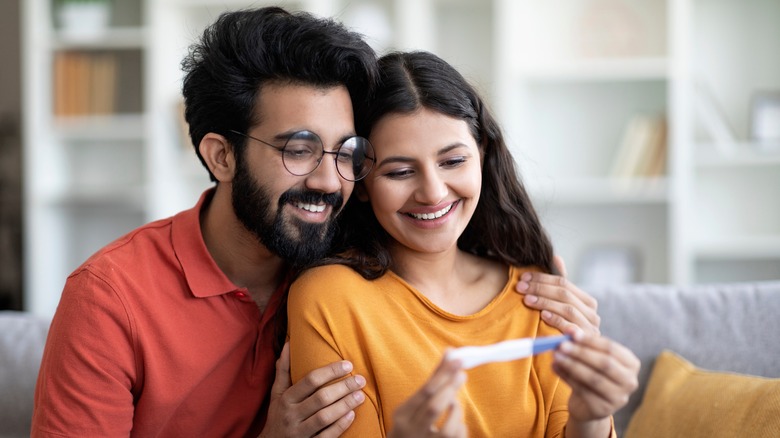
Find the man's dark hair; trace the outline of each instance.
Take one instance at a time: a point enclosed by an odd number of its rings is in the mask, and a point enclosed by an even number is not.
[[[465,121],[483,156],[481,196],[473,216],[458,241],[458,247],[465,251],[481,256],[520,266],[535,266],[547,272],[558,273],[553,264],[553,248],[550,240],[543,228],[516,169],[515,162],[505,142],[499,125],[478,93],[456,69],[435,55],[427,52],[390,53],[379,59],[380,76],[375,94],[367,111],[356,115],[359,134],[369,137],[373,126],[383,117],[392,114],[412,114],[424,108]],[[392,258],[387,248],[391,238],[378,222],[369,204],[352,197],[339,218],[339,231],[335,240],[334,257],[319,264],[340,263],[348,265],[367,278],[378,278],[392,266]]]
[[[236,148],[236,157],[243,157],[245,138],[230,131],[245,132],[260,121],[254,119],[257,97],[266,83],[297,84],[327,88],[340,85],[346,86],[352,100],[353,110],[356,114],[364,108],[377,74],[375,53],[360,35],[331,19],[319,18],[304,12],[291,13],[276,6],[257,9],[248,9],[224,13],[204,31],[199,41],[191,46],[188,54],[182,62],[184,73],[183,92],[185,103],[185,117],[196,153],[205,166],[198,147],[203,137],[210,132],[222,135]],[[209,170],[211,181],[216,180]]]

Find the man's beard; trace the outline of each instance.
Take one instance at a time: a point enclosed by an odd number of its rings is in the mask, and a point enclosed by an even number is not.
[[[275,216],[271,212],[272,198],[257,182],[242,163],[238,161],[232,187],[232,205],[236,215],[245,228],[255,235],[259,242],[271,251],[292,265],[298,267],[305,266],[325,256],[329,249],[336,231],[335,217],[342,207],[343,199],[340,193],[324,194],[319,192],[290,189],[280,196]],[[312,204],[324,203],[334,207],[331,216],[325,223],[309,223],[293,217],[285,218],[283,214],[284,204],[297,202]]]

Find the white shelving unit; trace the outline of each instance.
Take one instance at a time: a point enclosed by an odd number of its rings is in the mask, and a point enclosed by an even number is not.
[[[24,97],[25,249],[25,308],[40,314],[53,314],[66,275],[98,247],[147,219],[143,193],[146,181],[143,159],[146,140],[145,107],[141,90],[145,82],[142,72],[147,33],[140,18],[140,2],[124,2],[122,8],[113,11],[112,26],[96,35],[66,33],[59,24],[57,10],[52,2],[41,0],[22,2],[24,34]],[[67,88],[72,89],[73,83],[55,85],[59,78],[55,59],[68,53],[87,58],[110,52],[122,87],[116,87],[115,109],[109,114],[97,115],[89,113],[63,115],[56,113],[55,94]],[[87,62],[81,62],[78,67],[71,63],[71,69],[89,66]]]
[[[684,219],[685,234],[690,236],[689,262],[695,281],[723,281],[780,278],[780,141],[774,150],[766,150],[750,138],[751,102],[757,92],[780,89],[780,3],[770,0],[755,0],[740,2],[697,0],[692,7],[692,81],[708,90],[735,142],[729,151],[720,153],[704,126],[695,125],[690,137],[693,159],[691,171],[691,202]]]
[[[298,0],[282,2],[234,0],[115,0],[110,27],[96,38],[67,38],[59,30],[52,0],[29,0],[24,3],[25,71],[26,308],[41,314],[52,314],[67,274],[98,248],[136,226],[190,207],[209,182],[181,130],[181,61],[191,43],[223,10],[274,4],[336,18],[364,33],[378,51],[419,49],[432,50],[455,65],[489,97],[558,252],[564,256],[575,281],[585,277],[581,267],[592,260],[592,249],[625,248],[637,258],[639,281],[683,283],[780,278],[780,151],[759,152],[749,138],[750,100],[756,90],[780,90],[780,3],[773,0],[451,0]],[[112,115],[59,117],[53,111],[54,58],[63,51],[115,54],[122,75],[117,87],[117,109]],[[669,124],[666,173],[652,178],[618,179],[610,174],[626,123],[637,113],[663,114]],[[703,80],[735,138],[735,152],[721,155],[694,110],[697,88]]]

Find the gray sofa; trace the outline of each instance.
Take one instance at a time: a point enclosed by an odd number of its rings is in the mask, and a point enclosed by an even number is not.
[[[642,361],[639,390],[632,396],[628,405],[615,416],[616,426],[621,436],[641,400],[655,357],[664,349],[671,349],[701,368],[742,373],[780,378],[780,282],[772,282],[695,286],[683,288],[659,285],[636,285],[589,291],[598,299],[603,333],[631,348]],[[0,312],[0,437],[28,436],[34,386],[48,322],[19,312]]]
[[[664,349],[672,350],[700,368],[717,371],[727,371],[769,377],[780,377],[780,281],[774,282],[707,285],[680,288],[658,285],[639,285],[590,291],[599,301],[599,313],[602,317],[601,333],[628,346],[641,360],[640,387],[631,397],[628,405],[615,415],[615,424],[620,437],[640,402],[656,357]]]
[[[40,361],[50,321],[22,312],[0,311],[0,438],[21,437],[30,437],[30,425],[33,403],[33,395]]]

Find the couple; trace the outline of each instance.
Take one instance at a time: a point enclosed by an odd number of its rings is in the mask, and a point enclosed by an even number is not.
[[[69,276],[52,324],[36,388],[33,436],[67,435],[134,436],[337,436],[354,422],[368,421],[356,407],[371,403],[372,376],[359,374],[354,357],[335,358],[302,371],[320,357],[302,356],[295,331],[304,315],[297,315],[302,296],[311,295],[310,282],[325,267],[303,275],[289,308],[296,383],[289,381],[290,356],[284,342],[287,288],[301,267],[327,256],[331,240],[338,244],[331,254],[348,261],[343,250],[370,239],[362,231],[380,232],[378,224],[351,225],[350,217],[360,220],[360,204],[344,209],[343,218],[335,218],[352,192],[355,179],[366,178],[355,197],[370,199],[374,211],[383,204],[370,197],[380,189],[384,141],[375,137],[375,152],[367,141],[356,136],[353,113],[361,124],[369,109],[378,110],[369,97],[380,72],[373,52],[359,37],[333,22],[271,8],[225,14],[209,27],[184,61],[186,115],[196,152],[216,185],[205,193],[194,208],[134,230],[96,253]],[[561,277],[529,271],[517,282],[530,305],[545,312],[514,308],[518,321],[526,321],[532,313],[564,331],[577,324],[587,332],[598,332],[593,300]],[[420,394],[431,394],[431,387],[448,387],[443,396],[415,404],[415,396],[398,409],[392,433],[444,433],[463,431],[456,391],[462,375],[457,362],[445,362]],[[383,223],[392,238],[379,236],[375,241],[387,246],[388,253],[376,253],[379,264],[360,265],[378,275],[386,265],[403,278],[403,240],[396,239],[393,228]],[[489,286],[515,283],[521,268],[499,268],[499,262],[469,256],[463,275],[482,265]],[[601,426],[620,402],[594,396],[594,400],[572,397],[571,416],[606,412],[601,420],[585,422]],[[422,429],[408,406],[429,406],[450,414],[445,423]],[[502,285],[457,303],[452,315],[473,313],[491,293],[496,296]],[[469,251],[487,251],[482,235],[496,220],[488,217],[465,241]],[[601,338],[586,337],[571,344],[570,364],[587,354]],[[342,285],[314,284],[326,301]],[[465,199],[450,211],[465,218],[468,206]],[[540,271],[552,272],[549,247]],[[526,265],[523,254],[510,254],[512,265]],[[568,383],[567,368],[562,359],[555,367]],[[502,240],[526,241],[522,234],[502,235]],[[380,128],[385,114],[379,112],[371,136]],[[307,160],[305,144],[314,149],[316,160]],[[422,292],[429,291],[412,277],[408,282]],[[620,370],[624,367],[613,357],[609,363]],[[438,357],[430,364],[423,381],[430,375]],[[398,384],[408,378],[399,367]],[[446,161],[446,166],[457,166],[456,159]],[[431,302],[449,308],[436,297]],[[400,337],[405,327],[393,327]]]

